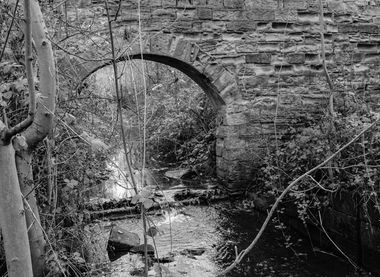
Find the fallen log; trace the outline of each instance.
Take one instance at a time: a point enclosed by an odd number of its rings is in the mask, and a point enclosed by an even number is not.
[[[223,201],[230,200],[237,197],[241,197],[244,193],[239,192],[227,194],[216,190],[191,190],[187,189],[179,191],[179,193],[174,195],[174,199],[171,201],[162,201],[154,202],[152,206],[147,210],[148,214],[156,214],[158,210],[166,208],[177,208],[185,206],[194,205],[207,205],[218,202]],[[100,220],[104,219],[107,220],[118,220],[126,218],[135,217],[139,217],[141,213],[139,205],[134,205],[130,204],[128,206],[117,208],[102,210],[92,211],[84,210],[85,217],[87,221]]]

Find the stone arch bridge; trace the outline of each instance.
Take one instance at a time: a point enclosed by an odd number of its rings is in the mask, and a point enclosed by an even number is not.
[[[223,119],[217,131],[217,175],[229,184],[251,182],[257,166],[261,164],[264,155],[271,147],[274,138],[280,139],[290,126],[301,126],[306,115],[319,115],[327,109],[327,96],[329,91],[322,68],[319,11],[318,0],[141,0],[139,8],[137,0],[109,1],[118,61],[142,58],[166,64],[182,71],[200,85],[220,112]],[[380,0],[329,0],[324,2],[324,32],[327,66],[338,91],[365,95],[375,108],[380,90]],[[58,64],[60,72],[79,85],[87,76],[111,62],[111,50],[108,35],[108,22],[103,1],[85,1],[78,3],[76,16],[68,19],[81,25],[90,35],[79,38],[75,35],[65,38],[69,45],[76,45],[64,53],[65,58]],[[140,38],[139,25],[142,31]]]

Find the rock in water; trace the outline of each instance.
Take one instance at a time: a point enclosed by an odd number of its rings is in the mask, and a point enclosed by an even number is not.
[[[171,178],[176,179],[180,179],[184,177],[186,175],[190,173],[191,173],[191,169],[187,168],[183,169],[170,170],[165,172],[165,176]]]
[[[111,230],[108,242],[107,249],[108,255],[111,262],[130,252],[132,248],[140,245],[140,239],[138,234],[130,232],[117,226],[113,226]]]

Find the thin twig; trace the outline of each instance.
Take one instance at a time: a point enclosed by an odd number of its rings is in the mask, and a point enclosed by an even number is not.
[[[28,116],[31,117],[31,121],[35,120],[34,119],[36,108],[34,81],[32,62],[33,61],[32,42],[32,37],[31,14],[31,8],[29,0],[24,0],[25,26],[25,62],[27,79],[28,83],[29,97],[29,107]]]
[[[358,267],[341,249],[339,247],[332,239],[328,234],[324,228],[322,221],[322,219],[320,211],[318,211],[319,218],[319,222],[321,227],[323,231],[326,236],[334,246],[348,261],[356,270]]]
[[[119,89],[118,78],[116,59],[114,42],[113,38],[112,23],[110,17],[108,4],[108,0],[105,0],[106,9],[109,28],[109,30],[112,52],[112,61],[114,73],[115,87],[116,94],[117,98],[117,102],[120,120],[120,125],[123,143],[123,146],[126,157],[126,159],[128,170],[130,174],[133,186],[135,193],[138,194],[137,187],[137,185],[134,179],[134,178],[131,165],[128,156],[127,145],[124,127],[123,115],[121,107],[121,97]]]
[[[325,26],[323,14],[323,7],[322,0],[319,0],[319,16],[320,26],[321,46],[321,50],[323,69],[330,89],[329,100],[329,111],[331,116],[335,115],[334,114],[333,100],[334,98],[334,85],[332,81],[329,73],[327,69],[326,62],[325,47],[324,34]]]
[[[307,176],[311,179],[312,179],[313,182],[315,182],[315,184],[323,190],[328,192],[333,193],[337,191],[338,189],[337,187],[335,190],[331,190],[324,187],[316,180],[315,179],[315,178],[310,175]]]
[[[58,258],[58,256],[52,245],[51,241],[50,241],[48,236],[41,224],[37,218],[30,205],[24,196],[22,195],[23,200],[24,204],[28,207],[29,211],[33,217],[36,224],[37,223],[39,227],[42,231],[54,255],[55,260],[61,272],[65,277],[67,276],[64,269],[62,267]]]
[[[328,135],[329,139],[328,155],[331,155],[331,150],[333,147],[331,138],[333,138],[332,134],[334,131],[334,85],[332,81],[326,65],[325,44],[324,36],[325,26],[323,11],[323,7],[322,0],[319,0],[319,14],[320,28],[321,46],[321,50],[322,62],[324,73],[326,77],[327,82],[329,86],[329,122]],[[332,163],[328,163],[328,172],[331,182],[333,182],[334,175],[332,167]]]
[[[17,0],[15,6],[12,17],[11,23],[8,29],[6,37],[1,54],[0,55],[0,63],[2,59],[4,54],[9,37],[13,26],[16,14],[18,8],[19,0]]]
[[[143,126],[143,139],[142,144],[143,142],[142,161],[142,166],[141,175],[142,175],[141,182],[143,187],[145,174],[146,156],[146,124],[147,106],[146,101],[147,93],[147,89],[145,75],[145,66],[143,54],[142,30],[141,21],[141,2],[142,1],[138,0],[138,26],[139,38],[140,52],[142,63],[141,62],[142,68],[142,72],[144,91],[144,103]],[[144,275],[148,277],[148,265],[147,244],[146,227],[145,210],[144,205],[141,205],[141,209],[143,216],[144,238],[144,246],[145,266]]]
[[[26,0],[24,1],[25,25],[25,62],[27,79],[28,83],[29,95],[29,108],[28,117],[19,123],[15,126],[9,129],[4,133],[4,137],[1,139],[7,144],[13,136],[21,132],[30,126],[33,122],[35,114],[36,106],[35,102],[34,81],[32,63],[32,39],[31,16],[31,12],[30,1]],[[17,2],[14,12],[16,12],[18,1]],[[13,23],[13,17],[12,19],[12,25]],[[1,62],[2,55],[0,59]]]

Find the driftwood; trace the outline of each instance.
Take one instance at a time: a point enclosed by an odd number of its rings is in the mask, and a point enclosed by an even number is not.
[[[209,205],[209,204],[232,199],[236,197],[242,196],[242,192],[228,193],[223,192],[217,189],[213,190],[192,190],[186,189],[178,192],[174,197],[175,200],[166,202],[162,201],[154,202],[152,206],[147,210],[148,214],[157,214],[157,210],[170,207],[171,208],[178,208],[183,206],[196,205]],[[142,214],[139,205],[134,205],[129,201],[123,200],[119,201],[125,206],[121,207],[107,209],[93,210],[94,206],[90,206],[91,210],[84,209],[84,212],[88,221],[99,219],[117,220],[132,217],[138,217]],[[118,206],[118,202],[114,201],[116,206]]]

